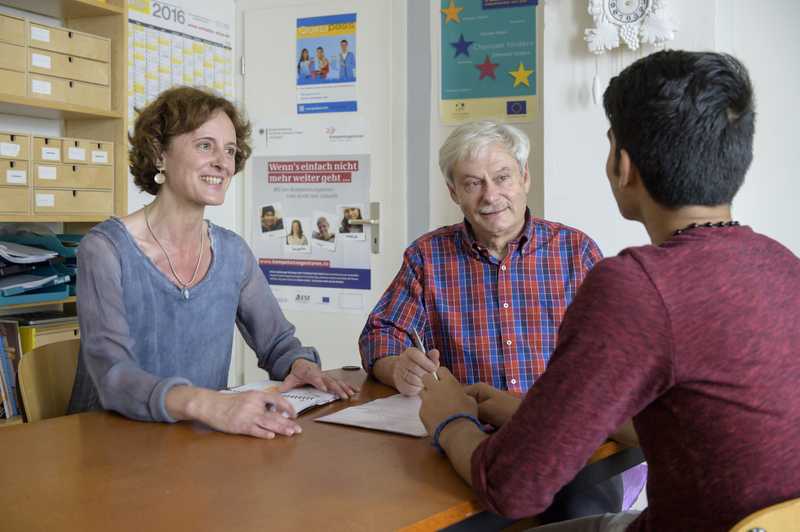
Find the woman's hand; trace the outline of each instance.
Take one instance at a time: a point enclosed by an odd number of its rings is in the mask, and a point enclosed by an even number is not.
[[[500,390],[485,383],[476,383],[465,387],[464,391],[478,402],[478,416],[480,420],[493,426],[499,428],[509,420],[521,403],[521,399],[505,391]]]
[[[278,390],[282,392],[305,385],[310,385],[320,390],[334,394],[343,399],[348,399],[358,393],[358,388],[322,372],[320,367],[316,364],[306,359],[297,359],[292,364],[290,373],[289,373]]]
[[[257,437],[271,439],[277,434],[289,436],[302,432],[301,428],[293,419],[296,415],[290,403],[279,394],[260,391],[251,391],[233,394],[220,394],[208,423],[212,427],[221,431],[239,434],[248,434]]]
[[[289,436],[302,432],[301,427],[293,420],[296,416],[291,404],[279,394],[262,391],[251,391],[239,393],[221,393],[216,391],[188,386],[175,386],[167,394],[166,401],[168,410],[175,419],[192,419],[200,421],[219,431],[236,434],[245,434],[261,438],[272,439],[278,434]]]

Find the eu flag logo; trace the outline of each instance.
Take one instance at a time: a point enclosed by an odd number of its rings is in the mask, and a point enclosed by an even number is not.
[[[506,103],[507,115],[523,115],[527,114],[526,107],[526,100],[520,100],[518,101],[507,101]]]

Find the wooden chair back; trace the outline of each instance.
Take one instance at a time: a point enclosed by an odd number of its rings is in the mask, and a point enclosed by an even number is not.
[[[44,345],[24,354],[20,359],[18,371],[19,388],[26,419],[29,423],[66,414],[74,382],[81,339],[72,339]]]
[[[758,511],[746,517],[735,525],[730,532],[777,532],[800,531],[800,498],[793,499],[773,505]]]

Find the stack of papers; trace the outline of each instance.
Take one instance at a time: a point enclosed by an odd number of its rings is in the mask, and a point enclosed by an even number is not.
[[[18,264],[28,264],[47,261],[58,256],[57,252],[50,251],[38,248],[5,241],[0,241],[0,256],[7,261]]]
[[[57,252],[0,239],[0,304],[18,303],[30,302],[25,300],[29,293],[39,295],[53,286],[69,282],[71,278],[68,271],[56,265],[52,264],[51,260],[59,256]]]

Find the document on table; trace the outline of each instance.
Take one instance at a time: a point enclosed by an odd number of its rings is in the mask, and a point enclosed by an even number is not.
[[[293,407],[297,415],[308,409],[330,403],[340,399],[336,395],[316,389],[310,386],[305,386],[280,393]],[[262,390],[266,391],[277,392],[278,387],[283,383],[279,381],[265,380],[236,387],[229,390],[224,390],[223,393],[237,393],[254,390]]]
[[[377,399],[364,404],[344,409],[335,413],[314,419],[316,421],[353,426],[420,437],[427,436],[427,432],[419,417],[421,400],[418,396],[410,397],[397,394],[387,398]]]

